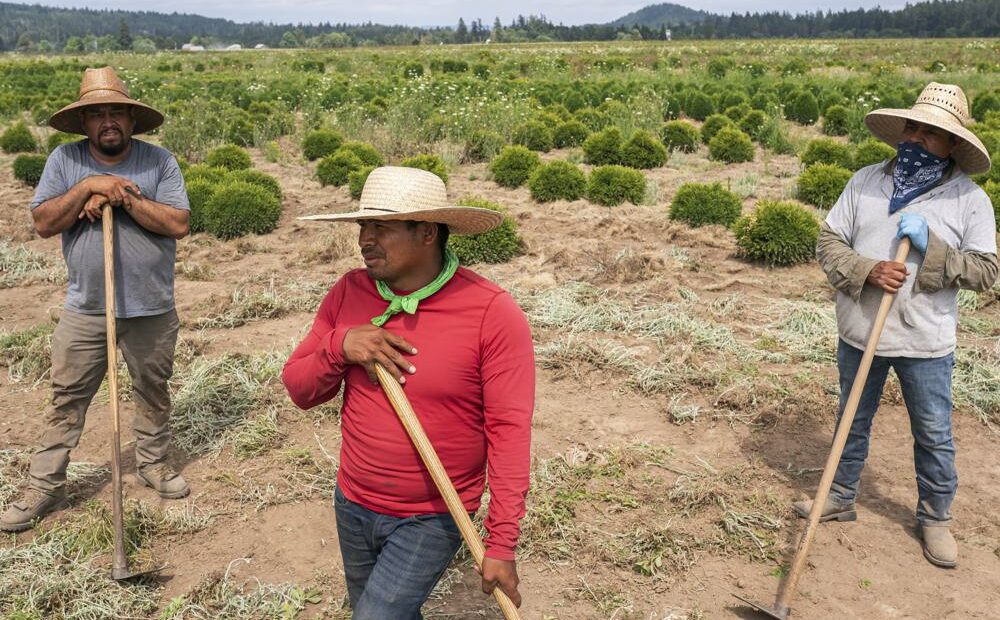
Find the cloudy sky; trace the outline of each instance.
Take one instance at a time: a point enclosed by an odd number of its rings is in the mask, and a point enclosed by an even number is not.
[[[340,22],[355,23],[369,21],[386,24],[431,25],[453,25],[461,16],[468,20],[478,18],[490,23],[496,15],[506,24],[519,14],[543,14],[553,21],[567,24],[602,23],[656,2],[651,0],[516,0],[503,2],[479,0],[369,0],[365,3],[328,0],[223,0],[208,2],[201,0],[166,0],[152,4],[146,0],[7,0],[21,3],[99,9],[150,10],[158,12],[194,13],[211,17],[220,17],[242,22],[251,21],[264,21],[280,23],[319,22]],[[907,0],[812,0],[808,2],[785,0],[772,0],[766,3],[759,0],[703,0],[686,2],[682,0],[678,4],[718,13],[772,10],[795,12],[880,6],[887,9],[902,8]]]

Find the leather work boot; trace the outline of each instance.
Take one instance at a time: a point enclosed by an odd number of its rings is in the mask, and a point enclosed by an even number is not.
[[[820,517],[820,522],[825,522],[833,520],[840,521],[856,521],[857,515],[854,502],[843,504],[839,503],[828,497],[826,501]],[[813,500],[802,500],[793,503],[793,508],[796,514],[802,518],[808,518],[813,505]]]
[[[68,503],[65,491],[61,489],[54,493],[50,494],[34,488],[28,488],[21,499],[11,504],[0,518],[0,530],[8,532],[19,532],[29,529],[39,520],[52,511],[67,507]]]
[[[178,499],[187,496],[190,492],[190,488],[182,476],[167,464],[162,462],[138,468],[137,476],[143,484],[156,490],[161,497],[167,499]]]
[[[924,556],[928,561],[937,566],[948,568],[956,567],[958,553],[957,544],[948,526],[934,525],[921,525],[920,531]]]

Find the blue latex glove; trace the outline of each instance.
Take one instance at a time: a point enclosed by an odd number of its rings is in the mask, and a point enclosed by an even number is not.
[[[909,237],[913,246],[922,253],[926,253],[929,232],[926,220],[922,215],[911,213],[903,213],[899,222],[896,238],[901,240],[904,236]]]

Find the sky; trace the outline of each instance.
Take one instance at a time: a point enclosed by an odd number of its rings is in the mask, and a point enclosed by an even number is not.
[[[401,24],[419,26],[454,25],[461,16],[467,21],[477,17],[490,24],[497,15],[505,25],[518,15],[543,14],[552,21],[567,24],[604,23],[658,1],[652,0],[521,0],[499,2],[495,0],[369,0],[362,2],[311,0],[221,0],[210,2],[202,0],[164,0],[154,3],[143,0],[4,0],[25,4],[98,9],[149,10],[166,13],[177,12],[224,18],[239,22],[260,21],[280,23],[357,23],[370,21],[385,24]],[[680,0],[678,4],[715,13],[748,12],[780,10],[795,13],[807,11],[882,7],[886,9],[901,9],[908,0],[815,0],[808,2],[773,0],[763,3],[758,0],[705,0],[687,2]]]

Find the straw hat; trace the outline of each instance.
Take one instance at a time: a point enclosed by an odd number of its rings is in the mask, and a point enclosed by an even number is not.
[[[87,106],[114,104],[125,104],[133,107],[135,118],[135,127],[132,134],[139,134],[154,129],[163,123],[164,118],[162,114],[153,108],[129,97],[128,88],[112,68],[108,66],[95,69],[86,68],[79,90],[79,99],[56,112],[49,120],[49,126],[66,133],[85,134],[80,117],[79,110]]]
[[[486,232],[500,225],[503,217],[501,213],[483,208],[449,205],[444,183],[437,175],[420,169],[404,167],[385,166],[372,170],[363,187],[359,210],[345,213],[312,215],[297,218],[301,220],[324,221],[335,221],[384,220],[433,222],[447,225],[451,234],[476,234]]]
[[[900,142],[906,120],[911,120],[940,128],[956,136],[959,140],[952,152],[951,156],[966,174],[977,174],[987,172],[991,165],[989,153],[985,146],[967,127],[973,123],[966,96],[959,86],[932,82],[924,88],[911,109],[878,109],[867,114],[864,120],[866,125],[874,136],[894,147]]]

